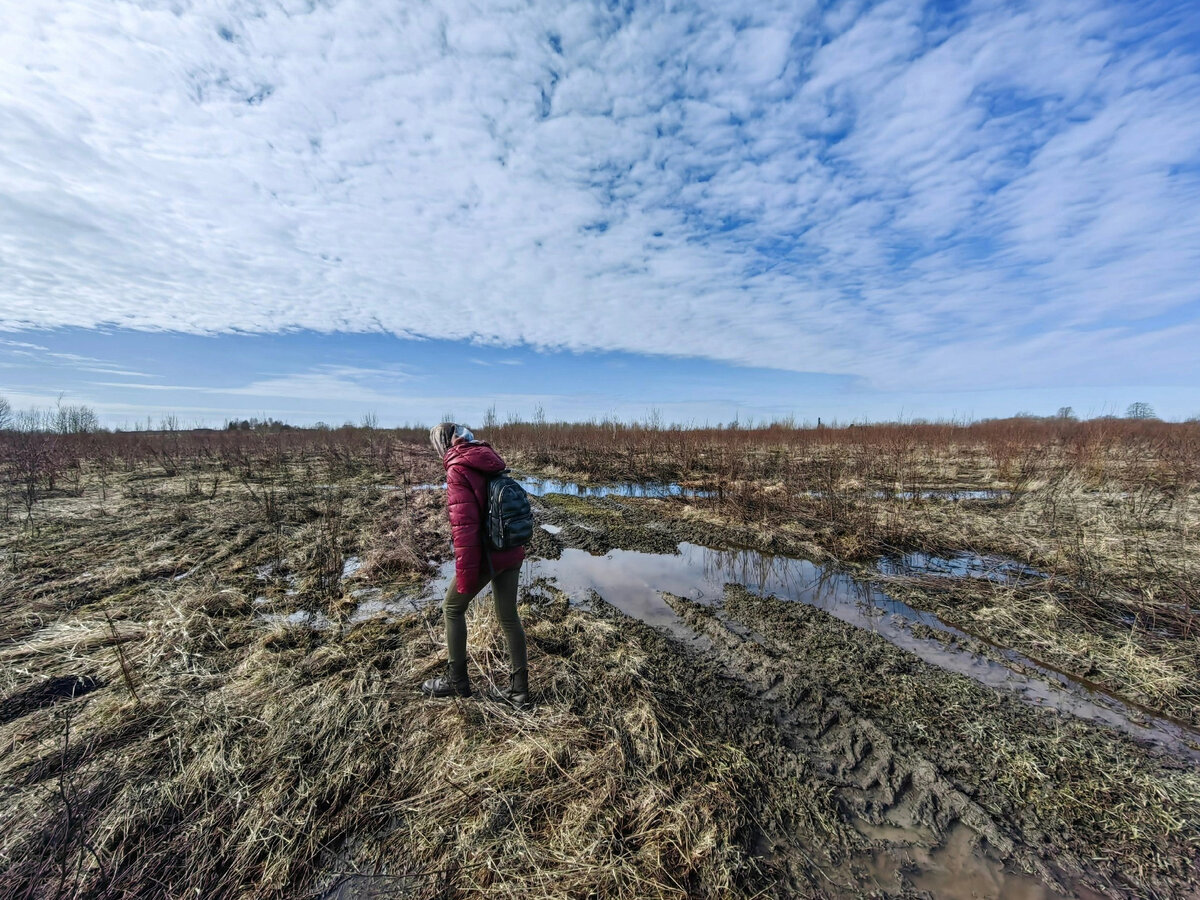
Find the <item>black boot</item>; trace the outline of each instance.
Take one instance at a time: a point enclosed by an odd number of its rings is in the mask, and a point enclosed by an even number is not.
[[[520,709],[528,709],[532,707],[529,695],[527,668],[515,670],[510,676],[508,689],[493,686],[491,694],[494,699],[508,703]]]
[[[422,692],[433,698],[458,697],[471,697],[471,687],[469,677],[466,670],[466,664],[460,667],[454,666],[448,666],[446,674],[425,681],[421,687]]]

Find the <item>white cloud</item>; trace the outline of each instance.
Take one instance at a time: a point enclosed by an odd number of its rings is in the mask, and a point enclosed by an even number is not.
[[[0,346],[4,346],[20,348],[23,351],[33,350],[42,351],[46,351],[50,348],[37,344],[28,342],[5,340],[0,340]],[[10,351],[14,353],[19,351]]]
[[[42,345],[28,342],[0,339],[0,354],[21,358],[17,363],[0,362],[0,367],[27,369],[38,367],[45,367],[137,377],[151,378],[156,377],[150,374],[125,368],[116,363],[94,357],[67,352],[58,352]]]
[[[1194,345],[1200,250],[1200,54],[1161,22],[1139,21],[1139,8],[1086,0],[971,4],[951,22],[910,1],[841,6],[826,15],[794,3],[642,5],[628,16],[593,3],[385,5],[359,0],[313,4],[262,2],[133,3],[120,0],[8,3],[0,51],[0,328],[112,325],[189,331],[372,330],[479,342],[692,355],[784,368],[860,375],[881,386],[976,385],[1110,379],[1117,354],[1154,348],[1136,367],[1146,378],[1200,380]],[[351,373],[322,372],[319,383],[261,382],[261,391],[339,391]]]
[[[87,383],[99,387],[168,392],[192,392],[218,395],[251,396],[266,399],[288,399],[345,401],[352,398],[355,403],[379,401],[394,402],[398,400],[398,395],[379,390],[379,386],[408,382],[414,377],[406,366],[372,367],[360,367],[325,364],[305,372],[284,373],[258,379],[243,385],[200,385],[154,384],[135,382],[92,381]]]

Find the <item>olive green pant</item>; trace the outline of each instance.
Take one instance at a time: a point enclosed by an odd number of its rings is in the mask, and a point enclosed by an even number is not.
[[[510,672],[527,668],[526,639],[517,609],[517,599],[520,567],[518,566],[495,574],[491,580],[496,617],[505,635],[510,659]],[[449,662],[452,671],[465,672],[467,635],[465,614],[470,601],[488,584],[488,580],[481,581],[473,591],[467,594],[459,593],[457,589],[457,578],[453,577],[447,589],[443,607]]]

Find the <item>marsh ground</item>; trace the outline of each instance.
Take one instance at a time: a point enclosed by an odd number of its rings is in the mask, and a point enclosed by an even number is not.
[[[377,445],[273,454],[180,454],[104,465],[84,460],[78,478],[42,486],[29,514],[14,508],[5,523],[0,619],[0,816],[0,894],[17,897],[252,896],[681,896],[1192,897],[1200,890],[1200,782],[1193,757],[1197,703],[1195,485],[1169,471],[1131,491],[1127,457],[1090,480],[1074,461],[1056,476],[1046,457],[1006,470],[983,453],[912,454],[921,475],[885,484],[823,450],[795,449],[773,468],[744,455],[740,470],[697,454],[692,461],[592,451],[589,472],[560,452],[555,468],[511,435],[514,463],[543,474],[683,482],[706,488],[702,495],[537,498],[539,528],[522,588],[538,707],[524,714],[481,700],[425,702],[414,688],[445,659],[436,607],[426,603],[449,556],[448,531],[436,464],[421,446],[382,438]],[[861,623],[797,594],[746,589],[768,577],[714,566],[701,593],[642,571],[631,588],[632,554],[678,566],[681,546],[797,561],[903,601],[897,613],[863,601]],[[996,685],[948,661],[971,657],[1037,681],[1053,673],[1132,718],[1177,729],[1171,745]],[[878,562],[914,553],[1009,558],[1039,572],[1035,577],[968,577]],[[504,655],[485,603],[477,603],[470,634],[475,682],[505,677]],[[992,490],[966,499],[922,492]]]

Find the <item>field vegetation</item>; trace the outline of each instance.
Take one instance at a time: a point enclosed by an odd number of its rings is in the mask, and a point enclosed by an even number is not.
[[[968,425],[920,424],[800,429],[782,428],[694,430],[585,425],[501,426],[495,438],[529,469],[577,479],[675,482],[705,490],[685,505],[661,503],[675,514],[736,523],[758,532],[767,549],[782,538],[812,545],[811,552],[870,570],[878,559],[916,552],[942,558],[964,554],[1015,560],[1049,577],[1011,580],[908,577],[888,589],[1001,646],[1009,647],[1191,725],[1200,725],[1200,424],[1131,419],[1014,419]]]
[[[432,703],[415,691],[445,660],[438,609],[416,602],[450,553],[440,469],[420,430],[244,428],[105,433],[90,429],[11,429],[0,435],[4,483],[0,548],[0,897],[437,897],[952,896],[957,882],[985,896],[1019,888],[1028,896],[1194,897],[1200,888],[1200,783],[1193,765],[1108,729],[1052,713],[931,666],[879,638],[810,608],[730,587],[718,607],[666,598],[702,642],[684,644],[593,597],[570,597],[543,581],[522,587],[538,708],[527,714],[479,700]],[[806,555],[880,583],[913,606],[1195,730],[1199,725],[1200,424],[1009,420],[971,425],[686,429],[608,424],[509,423],[478,430],[524,472],[588,482],[673,482],[696,491],[659,499],[542,497],[538,518],[565,526],[558,538],[540,531],[533,555],[623,546],[665,549],[676,537]],[[912,553],[1007,557],[1043,574],[1021,579],[954,578],[877,563]],[[485,604],[474,605],[470,652],[477,687],[506,676],[502,640]],[[394,614],[357,620],[364,597],[388,597]],[[961,877],[937,880],[951,856]]]

